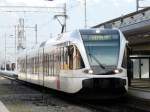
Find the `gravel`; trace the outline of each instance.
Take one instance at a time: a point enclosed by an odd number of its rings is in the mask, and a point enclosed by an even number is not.
[[[56,97],[56,96],[46,93],[43,94],[43,93],[34,89],[16,82],[13,82],[13,84],[10,80],[0,77],[0,99],[4,104],[9,111],[12,112],[91,112],[95,111],[84,107],[80,107],[79,105],[71,104],[70,103],[66,101]]]

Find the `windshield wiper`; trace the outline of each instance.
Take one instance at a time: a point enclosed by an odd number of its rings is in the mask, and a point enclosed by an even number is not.
[[[91,58],[92,55],[93,58],[98,64],[102,69],[106,69],[96,57],[90,53],[88,53]]]

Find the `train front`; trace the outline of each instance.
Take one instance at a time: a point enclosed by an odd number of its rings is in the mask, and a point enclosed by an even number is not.
[[[125,66],[125,61],[126,61],[125,57],[126,53],[125,51],[126,41],[124,37],[120,31],[118,30],[98,30],[94,29],[96,30],[80,30],[80,32],[83,42],[85,48],[86,54],[87,60],[88,58],[89,69],[85,69],[84,72],[90,76],[92,77],[82,81],[82,89],[79,93],[87,93],[87,97],[94,96],[94,97],[101,96],[101,98],[113,98],[120,97],[127,93],[128,87],[127,78],[127,74]]]

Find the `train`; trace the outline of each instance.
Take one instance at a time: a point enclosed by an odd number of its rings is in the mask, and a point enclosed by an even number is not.
[[[87,98],[95,98],[93,97],[100,98],[98,97],[107,98],[111,98],[111,97],[115,98],[120,97],[126,94],[128,90],[128,83],[126,65],[126,46],[127,42],[124,36],[120,30],[116,29],[97,29],[91,28],[89,29],[80,29],[69,32],[64,33],[50,39],[41,43],[41,44],[37,45],[31,49],[22,51],[17,58],[18,79],[27,82],[55,90],[59,92],[62,92],[70,94],[74,94],[84,96]]]

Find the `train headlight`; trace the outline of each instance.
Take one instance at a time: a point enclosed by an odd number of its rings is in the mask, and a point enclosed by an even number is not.
[[[93,70],[89,69],[85,70],[84,72],[89,74],[93,74]]]
[[[90,74],[93,74],[93,70],[88,70],[89,75]]]
[[[113,70],[114,73],[117,74],[122,72],[122,69],[117,69]]]

